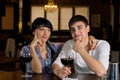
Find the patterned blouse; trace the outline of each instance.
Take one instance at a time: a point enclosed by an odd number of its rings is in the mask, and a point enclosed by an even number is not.
[[[40,61],[41,61],[42,67],[42,73],[52,73],[52,64],[53,62],[56,58],[60,52],[61,49],[63,44],[59,43],[56,43],[48,41],[47,43],[47,47],[46,48],[48,52],[47,57],[47,59],[45,60],[42,58],[41,53],[37,47],[35,47],[36,52]],[[26,54],[30,53],[31,55],[30,49],[30,45],[26,45],[28,46],[23,46],[23,47],[20,52],[20,56],[22,56],[22,52],[24,55],[23,51],[24,52],[28,53]],[[32,70],[31,62],[27,63],[26,64],[26,72],[31,73],[33,73]]]

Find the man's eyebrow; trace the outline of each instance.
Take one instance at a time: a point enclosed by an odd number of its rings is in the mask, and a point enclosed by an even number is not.
[[[74,27],[70,27],[70,29],[74,29]]]
[[[82,26],[82,24],[80,24],[76,27]]]

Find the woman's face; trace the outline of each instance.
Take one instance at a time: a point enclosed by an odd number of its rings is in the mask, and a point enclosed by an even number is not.
[[[38,38],[42,40],[43,42],[47,42],[47,41],[49,38],[51,34],[51,29],[47,27],[42,27],[35,29],[35,32],[34,32],[37,37]]]
[[[81,21],[74,23],[70,28],[71,34],[74,40],[75,41],[79,40],[80,42],[84,37],[88,36],[88,31],[89,33],[90,29],[88,25],[87,26]]]

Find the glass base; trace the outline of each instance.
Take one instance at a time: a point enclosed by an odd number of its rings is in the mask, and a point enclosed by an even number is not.
[[[79,80],[76,78],[64,78],[61,80]]]
[[[31,77],[33,76],[26,73],[25,75],[21,75],[21,77]]]

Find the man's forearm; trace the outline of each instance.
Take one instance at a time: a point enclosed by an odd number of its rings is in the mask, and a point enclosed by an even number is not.
[[[56,64],[53,64],[52,69],[53,69],[53,73],[58,76],[59,74],[60,66]]]

